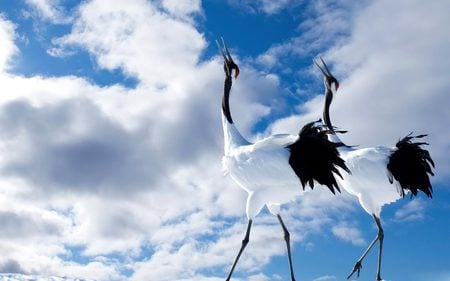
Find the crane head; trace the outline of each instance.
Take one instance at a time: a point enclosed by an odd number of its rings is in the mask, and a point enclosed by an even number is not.
[[[216,39],[216,43],[218,47],[220,52],[224,59],[224,70],[227,77],[231,77],[233,71],[233,69],[235,73],[234,75],[236,80],[240,72],[239,68],[235,62],[233,60],[225,42],[222,36],[221,39],[223,47],[220,44]]]
[[[337,79],[332,75],[322,57],[320,56],[319,55],[320,61],[317,58],[317,57],[313,60],[317,67],[320,69],[324,76],[324,83],[326,88],[331,91],[337,91],[339,87],[339,83]],[[333,90],[333,86],[334,84],[334,88]]]

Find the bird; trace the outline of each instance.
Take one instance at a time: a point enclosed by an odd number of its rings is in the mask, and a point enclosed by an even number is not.
[[[365,211],[372,216],[378,230],[377,235],[354,265],[352,270],[347,279],[351,278],[356,271],[358,278],[359,276],[363,260],[378,240],[379,246],[376,281],[381,281],[381,264],[384,236],[381,220],[381,212],[383,206],[405,197],[406,194],[411,193],[411,198],[417,196],[421,190],[427,197],[432,198],[433,190],[429,175],[434,175],[431,167],[436,167],[428,150],[424,149],[424,145],[429,144],[417,140],[427,136],[423,134],[415,136],[411,133],[398,141],[394,147],[382,147],[356,148],[352,146],[343,145],[338,148],[341,155],[351,172],[338,179],[338,183],[345,191],[358,198],[360,204]],[[313,60],[324,76],[325,94],[325,102],[323,112],[323,122],[331,132],[336,129],[331,123],[329,109],[333,98],[339,87],[339,82],[330,72],[322,57]],[[332,141],[342,142],[336,134],[327,134]]]
[[[335,175],[342,177],[338,169],[348,170],[337,149],[341,144],[329,141],[326,135],[330,133],[321,122],[315,120],[303,126],[298,135],[280,134],[270,136],[252,143],[244,138],[236,127],[232,118],[229,101],[232,84],[232,72],[236,80],[240,72],[239,68],[232,58],[225,42],[222,37],[222,45],[216,40],[217,45],[224,60],[225,79],[222,100],[222,121],[224,136],[224,153],[222,161],[224,169],[238,185],[248,193],[246,205],[246,213],[248,221],[246,232],[238,253],[232,265],[226,280],[230,279],[242,253],[249,242],[251,228],[254,219],[266,205],[270,213],[276,216],[282,228],[287,251],[291,281],[295,281],[290,244],[290,234],[280,214],[280,205],[293,200],[304,193],[306,184],[313,190],[315,182],[327,187],[333,193],[340,192]]]

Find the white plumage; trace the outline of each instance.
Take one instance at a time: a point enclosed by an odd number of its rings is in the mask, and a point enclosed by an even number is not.
[[[223,165],[224,169],[240,187],[247,191],[248,195],[246,209],[248,219],[253,219],[261,210],[266,205],[273,215],[279,215],[279,205],[293,200],[304,192],[300,187],[299,179],[289,165],[289,152],[285,147],[297,140],[298,136],[289,135],[287,134],[271,136],[253,143],[246,141],[239,133],[236,129],[233,124],[229,124],[223,115],[223,122],[224,132],[226,136],[223,160]]]
[[[397,148],[375,147],[374,148],[352,149],[340,149],[341,156],[346,162],[347,167],[351,170],[351,174],[343,174],[343,179],[338,179],[339,184],[349,193],[357,197],[361,205],[367,213],[380,217],[381,207],[387,204],[394,202],[402,197],[396,185],[389,184],[387,171],[386,167],[388,163],[390,154]]]

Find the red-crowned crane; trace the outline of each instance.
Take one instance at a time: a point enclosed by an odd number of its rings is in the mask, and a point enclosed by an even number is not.
[[[338,149],[352,174],[343,174],[343,179],[338,179],[339,185],[348,192],[357,197],[363,209],[372,216],[378,229],[378,233],[375,238],[357,261],[347,279],[349,279],[356,271],[359,278],[363,260],[374,245],[378,240],[379,244],[377,275],[377,281],[381,280],[381,267],[384,233],[381,223],[380,214],[383,206],[396,201],[404,197],[406,193],[411,193],[415,197],[420,190],[432,199],[432,186],[430,182],[429,174],[434,175],[431,168],[434,163],[428,151],[422,147],[426,142],[415,142],[414,139],[424,138],[426,135],[413,136],[410,134],[397,142],[395,147],[378,147],[357,149],[343,145]],[[323,121],[330,131],[334,130],[330,119],[329,110],[333,97],[339,86],[339,83],[329,70],[321,56],[320,61],[316,58],[314,62],[324,75],[325,93],[325,102],[323,114]],[[339,138],[334,134],[329,134],[330,140],[340,142]]]
[[[321,122],[312,122],[304,126],[300,131],[298,136],[284,134],[271,136],[253,143],[246,140],[240,133],[235,126],[231,115],[229,99],[232,85],[232,72],[234,71],[236,79],[239,74],[239,69],[233,60],[222,37],[223,47],[216,41],[224,60],[225,81],[222,102],[222,116],[224,135],[224,147],[223,166],[234,181],[248,193],[246,208],[248,223],[247,229],[240,249],[233,263],[226,280],[230,279],[241,255],[249,241],[251,227],[254,218],[266,205],[270,212],[277,217],[283,231],[286,244],[291,280],[295,281],[290,246],[290,235],[280,215],[280,205],[293,200],[304,192],[306,183],[313,189],[315,181],[328,187],[331,192],[340,191],[335,178],[335,174],[341,176],[337,167],[348,171],[344,161],[340,158],[337,148],[342,144],[330,142],[326,136],[329,132]]]

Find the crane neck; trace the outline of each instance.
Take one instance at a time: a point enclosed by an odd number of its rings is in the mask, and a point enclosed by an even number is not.
[[[229,99],[231,90],[232,82],[232,76],[227,76],[225,80],[224,87],[224,91],[222,99],[222,121],[224,133],[224,149],[225,155],[228,155],[231,149],[239,146],[246,145],[250,144],[241,134],[235,126],[232,119],[231,114]]]
[[[229,100],[232,84],[232,77],[229,75],[228,75],[225,80],[224,87],[224,93],[222,97],[222,112],[225,117],[230,124],[233,124],[233,120],[232,120],[230,108],[229,104]]]
[[[325,96],[325,100],[323,112],[323,121],[328,128],[329,129],[333,131],[334,131],[334,129],[331,123],[330,114],[329,112],[331,103],[332,103],[333,98],[333,94],[331,90],[327,87],[326,86]]]
[[[326,86],[325,96],[325,100],[323,112],[323,122],[332,133],[328,135],[329,140],[335,143],[340,143],[344,144],[344,145],[340,147],[340,150],[348,150],[352,149],[343,143],[343,142],[337,135],[336,131],[331,122],[330,115],[330,108],[333,98],[333,92],[327,87]]]

